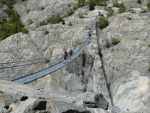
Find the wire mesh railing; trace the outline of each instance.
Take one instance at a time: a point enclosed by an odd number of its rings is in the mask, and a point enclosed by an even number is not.
[[[32,60],[28,63],[14,64],[17,62],[10,62],[13,64],[10,66],[6,66],[0,67],[0,69],[12,68],[24,66],[28,66],[33,64],[44,63],[42,62],[48,63],[48,67],[47,67],[36,72],[23,75],[19,76],[18,76],[15,78],[11,80],[22,84],[26,84],[38,79],[46,76],[47,75],[48,75],[62,68],[66,65],[73,61],[73,60],[79,56],[82,50],[85,47],[89,44],[90,44],[90,36],[87,34],[86,33],[84,40],[82,44],[76,48],[73,49],[73,55],[69,58],[65,60],[64,61],[64,57],[63,55],[59,55],[56,60],[55,58],[52,62],[50,61],[51,62],[46,62],[46,60],[36,61],[31,62]],[[10,64],[8,63],[2,63],[3,65],[6,64]]]

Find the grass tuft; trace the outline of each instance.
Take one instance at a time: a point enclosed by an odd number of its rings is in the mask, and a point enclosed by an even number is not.
[[[102,29],[106,28],[109,24],[109,22],[107,18],[103,16],[102,15],[99,19],[99,23],[97,24],[99,24],[99,28]]]

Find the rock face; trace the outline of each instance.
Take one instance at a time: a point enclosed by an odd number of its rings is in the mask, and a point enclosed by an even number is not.
[[[103,50],[104,59],[107,72],[111,86],[112,91],[114,100],[114,104],[118,106],[122,109],[133,112],[143,112],[148,113],[149,111],[148,104],[150,100],[148,92],[149,92],[150,88],[149,67],[149,53],[150,55],[149,46],[148,47],[150,38],[149,36],[150,30],[148,26],[149,26],[149,14],[134,14],[126,13],[112,18],[110,21],[112,22],[108,28],[104,30],[100,38],[104,39],[107,44],[109,43],[111,47],[107,48],[105,47]],[[111,44],[116,40],[120,40],[118,41],[121,42],[116,45]]]
[[[127,9],[134,8],[140,8],[138,7],[142,8],[146,7],[146,6],[149,1],[150,0],[109,0],[112,2],[110,3],[115,3],[117,1],[120,3],[124,3]]]
[[[76,6],[76,2],[73,0],[54,0],[56,1],[52,0],[27,0],[27,1],[16,4],[16,6],[15,7],[18,12],[21,16],[21,20],[28,26],[30,27],[28,28],[35,28],[35,27],[40,25],[40,23],[53,16],[58,16],[56,15],[62,16],[60,17],[66,16],[73,12]]]
[[[149,52],[150,42],[150,15],[148,11],[144,13],[139,11],[133,13],[127,12],[120,14],[116,14],[109,18],[109,26],[101,31],[97,25],[98,16],[99,12],[105,13],[103,15],[107,17],[107,12],[104,7],[98,6],[94,10],[90,11],[88,6],[78,7],[76,0],[26,0],[22,1],[18,0],[14,6],[14,8],[18,13],[22,21],[30,32],[26,33],[17,33],[0,42],[0,79],[2,79],[0,82],[0,112],[21,113],[91,113],[149,113],[150,99],[150,79],[149,75],[150,69],[149,61],[150,50]],[[50,65],[55,63],[64,53],[64,49],[70,50],[81,46],[85,38],[91,34],[91,41],[89,45],[85,47],[79,57],[77,58],[71,63],[60,70],[45,77],[35,81],[27,85],[23,85],[6,81],[4,80],[10,80],[28,73],[32,73],[47,67]],[[148,4],[144,0],[141,5],[137,4],[137,1],[126,0],[124,2],[127,8],[141,8],[143,4]],[[59,21],[55,22],[53,22],[58,19]],[[12,63],[5,63],[6,62],[14,62]]]

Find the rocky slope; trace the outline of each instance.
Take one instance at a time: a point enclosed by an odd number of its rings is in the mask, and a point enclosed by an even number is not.
[[[148,105],[149,101],[149,95],[148,93],[150,89],[149,67],[149,43],[149,38],[150,40],[149,33],[150,29],[149,28],[149,13],[143,14],[135,14],[125,13],[120,15],[119,15],[112,18],[112,22],[108,28],[104,30],[105,31],[101,34],[106,43],[110,42],[114,42],[115,40],[119,40],[119,44],[115,45],[108,43],[111,45],[107,48],[106,46],[103,50],[104,59],[107,73],[111,82],[112,92],[114,96],[114,100],[115,104],[120,106],[123,109],[128,109],[128,110],[133,112],[134,111],[144,112],[148,113],[149,111]]]
[[[99,22],[100,12],[106,17],[110,13],[108,9],[115,2],[112,0],[107,1],[107,6],[96,6],[94,10],[89,10],[90,6],[86,5],[82,7],[79,7],[77,1],[73,0],[29,0],[19,1],[19,0],[14,4],[14,8],[20,16],[22,22],[28,30],[28,33],[17,33],[0,42],[0,63],[11,62],[17,62],[17,65],[27,63],[22,61],[35,62],[40,62],[32,65],[19,67],[12,67],[16,63],[0,64],[1,67],[6,67],[10,66],[10,68],[0,69],[0,77],[4,81],[0,81],[0,113],[7,113],[5,112],[15,113],[94,113],[149,113],[150,99],[149,90],[150,92],[150,80],[149,73],[150,69],[149,65],[150,29],[150,14],[146,6],[148,1],[144,0],[140,5],[137,1],[125,0],[121,0],[126,8],[123,13],[118,13],[119,7],[113,6],[114,14],[108,18],[109,20],[109,25],[104,29],[99,29],[98,24]],[[63,47],[68,49],[79,47],[85,39],[88,33],[91,33],[91,43],[87,46],[78,58],[62,69],[52,74],[38,80],[28,85],[22,85],[10,82],[4,80],[11,80],[24,74],[35,72],[46,67],[56,61],[55,60],[63,55]]]

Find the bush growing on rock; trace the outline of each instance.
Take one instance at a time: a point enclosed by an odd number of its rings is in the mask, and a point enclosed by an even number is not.
[[[62,17],[58,16],[55,16],[48,18],[47,22],[51,24],[56,24],[64,21]]]
[[[85,5],[86,1],[87,0],[78,0],[78,7],[81,7]]]
[[[107,5],[106,2],[108,0],[94,0],[94,1],[96,5],[105,6]]]
[[[0,4],[4,4],[8,6],[10,8],[12,8],[13,4],[17,3],[14,1],[16,0],[0,0]]]
[[[47,25],[49,23],[46,21],[41,21],[39,24],[40,26]]]
[[[66,17],[70,16],[74,14],[74,10],[70,10],[70,12],[69,10],[67,14]]]
[[[120,43],[120,39],[118,38],[112,38],[112,45],[118,45],[116,44]]]
[[[150,11],[150,1],[147,5],[148,10]]]
[[[106,2],[108,0],[78,0],[77,4],[78,2],[78,7],[81,7],[87,5],[89,6],[89,10],[94,10],[96,5],[101,6],[106,6],[107,5]]]
[[[24,33],[28,33],[29,31],[24,27],[22,27],[20,32]]]
[[[104,9],[108,12],[108,15],[109,17],[113,15],[114,13],[113,9],[111,7],[108,7]]]
[[[10,19],[3,21],[0,22],[0,32],[1,30],[0,35],[0,40],[2,40],[9,36],[19,32],[28,33],[28,31],[21,22],[20,19],[20,18],[16,11],[15,12],[13,8],[8,8],[10,9],[7,9],[6,13],[8,14],[8,18]]]
[[[100,29],[103,29],[109,25],[109,22],[107,18],[103,16],[102,15],[99,19],[99,23],[98,24]]]
[[[94,10],[96,5],[97,4],[93,1],[95,0],[90,0],[88,1],[89,9],[90,10]]]
[[[119,9],[119,13],[122,13],[126,11],[126,8],[124,4],[123,3],[119,3],[117,2],[113,4],[114,7],[118,7]]]
[[[62,16],[64,17],[67,17],[73,15],[75,11],[79,8],[78,4],[75,5],[68,11],[66,15]],[[71,7],[71,5],[68,6]]]
[[[150,73],[150,64],[148,70]]]
[[[122,4],[124,3],[120,4],[119,11],[119,13],[122,13],[126,11],[126,8],[124,4]]]
[[[141,0],[137,0],[138,5],[139,4],[142,4],[142,1]]]
[[[94,10],[96,5],[99,6],[106,6],[107,5],[106,2],[108,0],[88,0],[88,2],[87,2],[89,6],[89,10]]]

